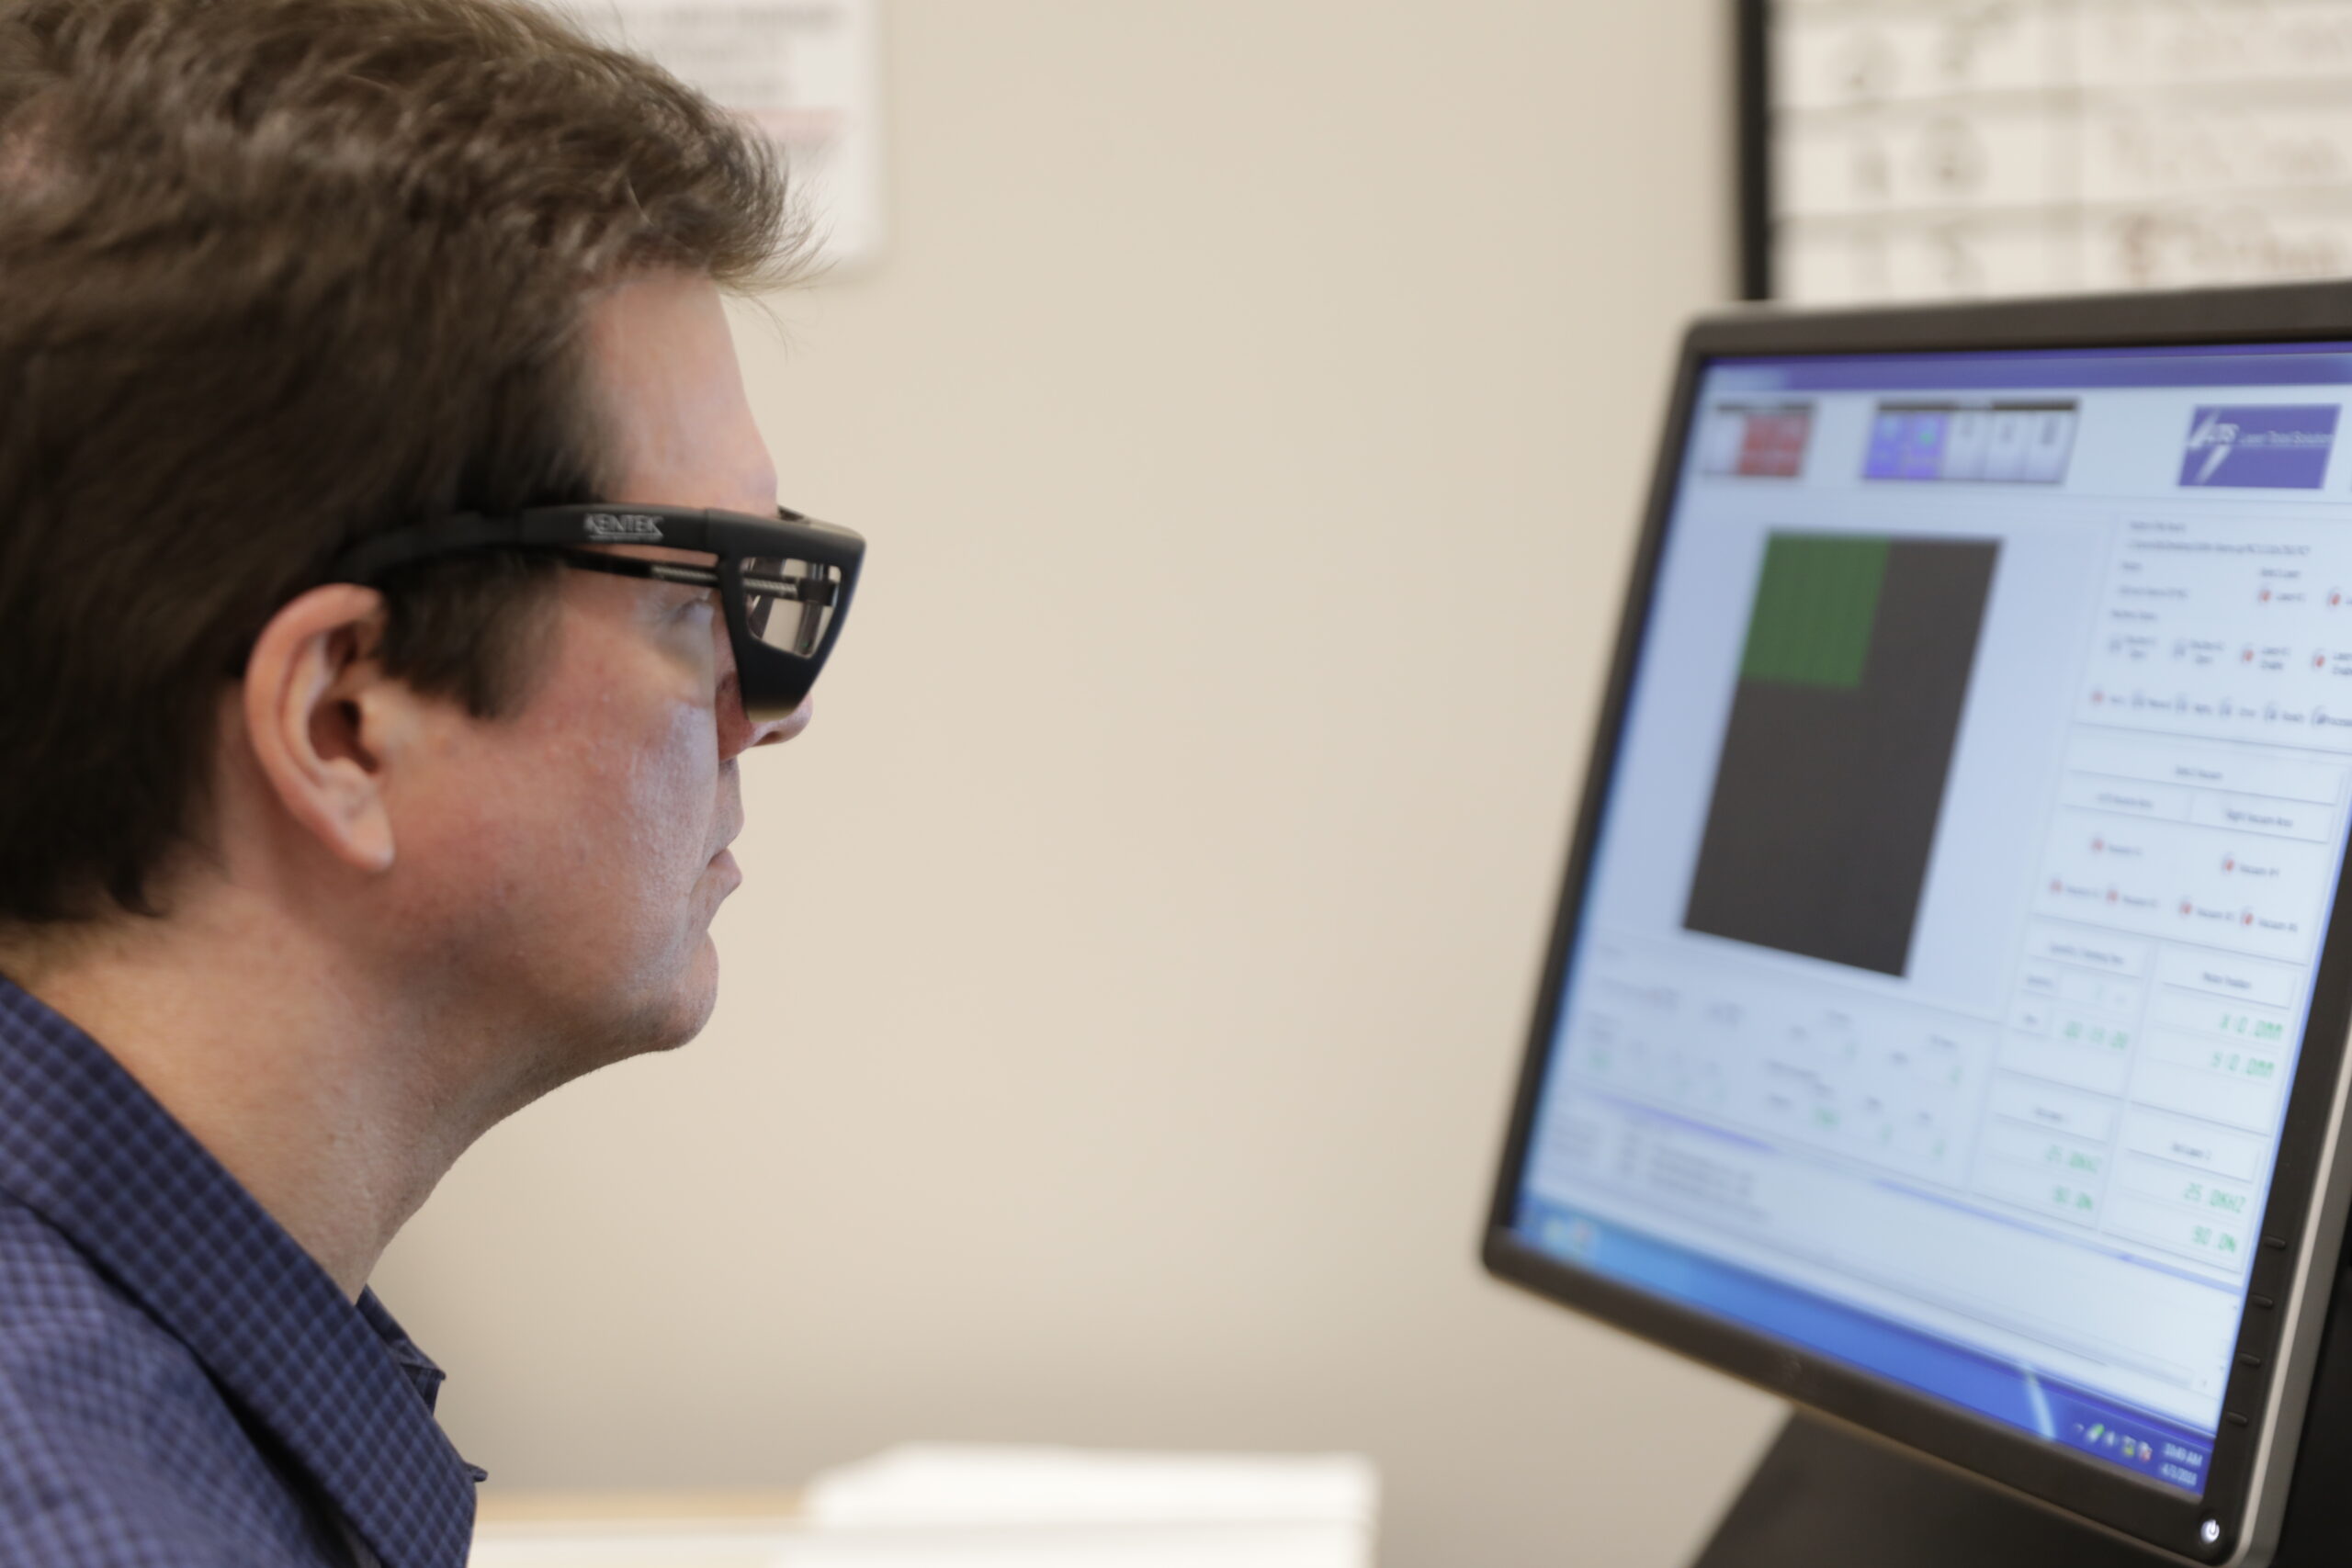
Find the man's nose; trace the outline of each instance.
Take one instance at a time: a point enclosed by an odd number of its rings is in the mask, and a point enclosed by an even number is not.
[[[729,758],[752,748],[788,740],[805,729],[813,716],[812,699],[805,697],[793,712],[777,718],[752,720],[745,714],[741,694],[740,679],[731,668],[723,678],[717,705],[721,758]]]
[[[813,696],[804,696],[797,707],[783,717],[752,723],[753,737],[747,744],[753,746],[779,743],[795,737],[807,728],[813,718]]]

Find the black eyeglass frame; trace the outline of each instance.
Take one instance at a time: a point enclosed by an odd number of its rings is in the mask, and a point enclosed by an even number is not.
[[[375,536],[347,550],[330,565],[325,581],[371,584],[401,567],[447,555],[497,549],[560,551],[565,564],[628,576],[718,588],[736,662],[745,716],[755,721],[781,718],[799,707],[837,643],[859,575],[866,542],[851,529],[812,519],[779,506],[774,518],[716,509],[588,503],[524,509],[508,517],[468,513]],[[754,593],[831,609],[822,632],[805,653],[768,644],[752,627],[747,599]],[[587,546],[654,545],[714,555],[716,570],[684,563],[594,552]],[[831,571],[834,577],[746,576],[745,560],[771,558]]]

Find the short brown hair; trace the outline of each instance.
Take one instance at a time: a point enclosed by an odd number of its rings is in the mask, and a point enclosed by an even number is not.
[[[590,290],[643,270],[686,268],[739,288],[778,279],[797,245],[780,168],[758,136],[648,62],[600,46],[546,13],[504,0],[0,0],[0,926],[46,925],[121,910],[154,915],[158,868],[200,831],[221,684],[266,619],[356,538],[457,512],[598,499],[606,477],[588,402],[579,327]],[[388,583],[387,668],[411,683],[493,718],[519,696],[548,596],[546,563],[492,556],[446,561]]]

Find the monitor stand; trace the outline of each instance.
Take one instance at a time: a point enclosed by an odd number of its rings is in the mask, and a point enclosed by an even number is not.
[[[1801,1413],[1788,1421],[1694,1564],[1696,1568],[2150,1568],[2170,1561],[1967,1476]],[[2352,1278],[2335,1292],[2276,1568],[2333,1568],[2352,1560]]]

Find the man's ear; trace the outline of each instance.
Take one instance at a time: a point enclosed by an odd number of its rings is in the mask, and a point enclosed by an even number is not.
[[[387,747],[397,743],[413,719],[414,695],[405,685],[384,675],[379,658],[387,615],[379,592],[351,584],[329,584],[310,591],[279,609],[256,640],[243,683],[243,714],[255,761],[284,809],[334,855],[362,873],[387,871],[396,859],[392,828],[385,795]]]

